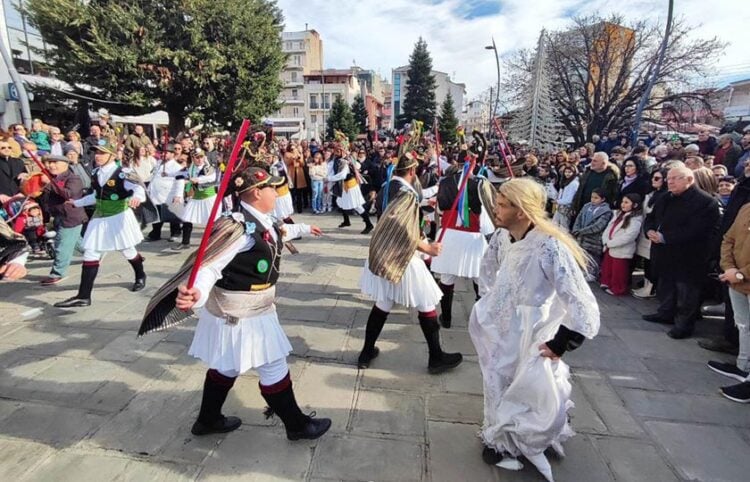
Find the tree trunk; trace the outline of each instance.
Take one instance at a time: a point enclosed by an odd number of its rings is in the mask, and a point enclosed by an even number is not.
[[[180,106],[173,106],[167,105],[166,108],[168,114],[169,120],[168,130],[170,137],[174,138],[177,134],[184,130],[185,126],[185,118],[184,109]]]

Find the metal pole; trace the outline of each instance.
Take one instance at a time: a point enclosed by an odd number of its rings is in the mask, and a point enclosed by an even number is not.
[[[493,35],[492,40],[492,45],[495,55],[497,71],[497,80],[496,97],[495,99],[494,110],[490,111],[490,115],[493,119],[499,106],[499,102],[500,80],[501,82],[500,75],[500,70],[499,55],[497,50],[495,41]]]
[[[651,93],[654,84],[659,74],[661,66],[663,62],[668,44],[672,24],[674,0],[669,0],[668,14],[665,34],[661,45],[658,59],[656,63],[651,77],[648,82],[637,108],[634,121],[633,129],[631,135],[631,146],[637,145],[637,140],[639,132],[642,115]]]
[[[490,90],[488,102],[489,106],[488,123],[488,132],[491,133],[492,131],[492,106],[493,92],[493,88],[491,87],[490,86]]]
[[[31,129],[32,120],[29,103],[28,95],[20,75],[13,64],[3,35],[0,35],[0,51],[14,85],[18,93],[19,102],[21,109],[22,120],[27,129]]]

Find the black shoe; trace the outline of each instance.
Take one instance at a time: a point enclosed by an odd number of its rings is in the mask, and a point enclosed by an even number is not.
[[[240,418],[232,416],[227,417],[223,416],[212,423],[204,423],[199,420],[195,422],[190,432],[194,435],[199,436],[217,433],[228,433],[240,427],[242,422]]]
[[[683,329],[679,329],[675,327],[668,331],[667,334],[670,338],[677,339],[684,339],[692,337],[692,330]]]
[[[743,382],[748,377],[749,373],[738,368],[735,364],[731,363],[726,363],[715,361],[709,361],[707,364],[708,368],[717,373],[734,379],[738,381]]]
[[[428,366],[428,372],[431,374],[439,374],[456,367],[462,362],[463,358],[462,354],[458,353],[447,353],[443,352],[439,358],[430,360]]]
[[[750,382],[744,382],[739,384],[731,386],[723,387],[720,390],[721,394],[725,397],[733,401],[740,403],[750,403]]]
[[[452,322],[452,321],[453,320],[444,318],[442,314],[440,314],[438,319],[440,324],[442,327],[447,329],[451,328]]]
[[[711,351],[728,354],[734,356],[738,356],[738,346],[730,343],[722,338],[718,338],[712,339],[699,340],[698,345],[702,348]]]
[[[359,234],[365,235],[369,234],[372,231],[374,227],[373,225],[369,225],[365,227],[365,229]]]
[[[658,313],[653,314],[649,314],[641,316],[643,320],[656,323],[665,324],[671,324],[674,322],[671,319],[664,317]]]
[[[301,431],[291,431],[287,430],[287,438],[292,441],[296,440],[305,439],[310,440],[317,439],[328,431],[331,425],[331,419],[327,418],[313,418],[317,413],[313,412],[305,418],[308,418]]]
[[[73,297],[56,303],[52,306],[60,308],[83,307],[91,306],[91,299],[89,298],[84,299],[84,298]]]
[[[343,222],[337,227],[342,228],[351,226],[351,223],[349,222]]]
[[[367,353],[363,350],[360,354],[358,360],[358,369],[364,369],[369,368],[371,361],[376,358],[379,354],[379,348],[373,346],[373,349]]]
[[[163,239],[159,236],[160,237],[151,236],[151,234],[149,234],[145,239],[146,242],[153,242],[160,241]]]
[[[137,292],[145,288],[146,284],[146,278],[144,277],[145,278],[138,279],[135,281],[130,291]]]
[[[482,454],[482,458],[485,463],[491,465],[495,465],[500,462],[503,458],[502,454],[498,453],[495,449],[488,447],[484,447]]]

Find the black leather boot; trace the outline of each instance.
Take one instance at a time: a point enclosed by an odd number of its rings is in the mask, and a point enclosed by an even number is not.
[[[440,328],[438,324],[436,315],[434,312],[430,313],[419,313],[419,319],[420,325],[428,345],[429,355],[428,368],[429,374],[438,374],[444,372],[457,366],[462,362],[462,354],[458,353],[447,353],[443,351],[440,345],[440,341],[439,332]]]
[[[285,425],[288,440],[295,440],[306,439],[310,440],[318,438],[328,431],[331,425],[331,420],[327,418],[314,418],[316,412],[312,412],[309,416],[304,414],[300,409],[296,401],[293,390],[291,381],[289,381],[286,387],[275,393],[263,393],[264,387],[261,385],[261,394],[268,404],[269,407],[265,413],[268,418],[276,413]]]
[[[81,281],[80,281],[78,294],[75,296],[54,304],[55,307],[65,308],[76,307],[85,307],[91,305],[91,294],[96,277],[98,273],[99,265],[99,261],[84,261],[82,267]]]
[[[145,288],[146,282],[147,277],[144,270],[143,265],[144,258],[139,254],[136,257],[128,261],[131,265],[134,271],[135,277],[135,281],[131,290],[135,292],[139,291]]]
[[[208,370],[205,379],[201,406],[198,418],[192,427],[191,432],[194,435],[199,436],[217,433],[225,433],[230,432],[238,428],[241,424],[241,420],[237,417],[222,415],[221,410],[229,391],[237,378],[227,377],[214,370]]]
[[[342,210],[343,218],[343,222],[339,225],[339,229],[340,228],[351,226],[351,222],[350,221],[348,212],[344,210]]]
[[[365,223],[365,229],[360,233],[364,235],[365,235],[370,233],[373,229],[374,227],[370,220],[369,215],[367,211],[364,211],[361,216],[363,220]]]
[[[358,359],[358,368],[365,369],[369,367],[371,361],[378,356],[379,350],[375,345],[385,323],[389,313],[381,310],[374,305],[368,318],[365,334],[365,342]]]
[[[443,293],[440,303],[441,307],[441,313],[439,319],[441,325],[447,329],[451,327],[452,321],[452,306],[454,291],[454,285],[446,285],[442,283],[439,283],[439,287]]]

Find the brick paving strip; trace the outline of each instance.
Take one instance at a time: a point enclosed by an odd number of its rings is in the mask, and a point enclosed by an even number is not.
[[[168,252],[168,242],[142,244],[150,285],[140,293],[129,292],[133,270],[117,253],[108,255],[98,278],[92,307],[75,311],[52,308],[51,304],[73,294],[78,284],[80,264],[73,264],[68,280],[44,289],[37,282],[48,273],[49,261],[32,261],[28,281],[0,285],[0,471],[3,480],[95,481],[264,480],[429,481],[541,481],[531,466],[516,474],[482,464],[477,433],[482,416],[481,376],[466,324],[473,301],[471,286],[458,286],[452,330],[441,330],[446,349],[464,352],[467,360],[455,371],[434,377],[426,373],[427,350],[413,312],[393,311],[378,344],[382,353],[369,370],[358,372],[354,364],[364,336],[364,327],[371,304],[358,293],[358,278],[367,250],[367,238],[358,234],[359,226],[337,231],[337,216],[296,216],[300,221],[317,223],[329,233],[324,239],[297,241],[301,254],[283,259],[278,305],[280,320],[295,349],[290,362],[298,400],[333,420],[331,432],[315,442],[288,442],[278,419],[265,420],[256,376],[251,372],[240,378],[225,404],[224,413],[241,416],[244,426],[229,435],[194,438],[188,430],[197,413],[205,367],[186,354],[195,322],[138,339],[134,336],[147,299],[188,254]],[[702,351],[693,340],[670,340],[663,327],[640,321],[640,314],[653,310],[654,303],[599,294],[603,325],[599,337],[566,356],[574,378],[572,422],[579,435],[566,444],[567,459],[552,461],[557,481],[603,481],[746,480],[750,469],[750,408],[719,397],[717,387],[733,382],[707,370],[707,359],[732,360]],[[697,334],[718,333],[717,321],[700,321]]]

